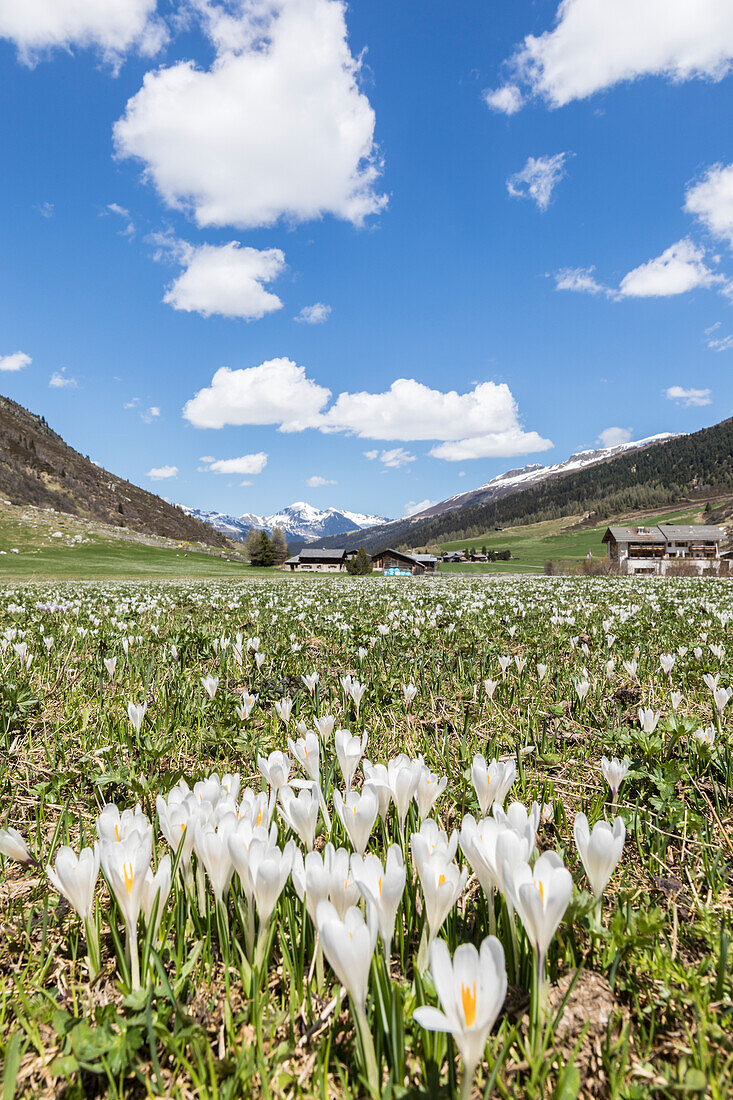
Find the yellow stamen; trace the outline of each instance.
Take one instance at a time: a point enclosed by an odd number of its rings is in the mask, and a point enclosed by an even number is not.
[[[543,885],[541,880],[538,880],[537,884],[538,886],[539,891],[542,902],[544,906],[544,894]]]
[[[261,824],[262,818],[262,811],[260,809],[256,822],[257,827]]]
[[[477,999],[476,990],[476,982],[474,981],[472,987],[470,988],[462,984],[461,990],[462,1004],[465,1021],[467,1027],[471,1027],[474,1023],[476,1018],[476,1003]]]
[[[119,828],[117,824],[116,823],[115,828],[116,838],[118,842],[120,841]]]
[[[439,876],[438,883],[438,887],[442,886],[445,882],[446,881],[444,873]]]
[[[131,893],[134,880],[134,875],[132,863],[128,864],[124,864],[123,867],[124,880],[127,893]],[[128,873],[128,865],[129,867],[129,876]]]
[[[380,899],[382,895],[382,877],[380,876],[378,884]]]

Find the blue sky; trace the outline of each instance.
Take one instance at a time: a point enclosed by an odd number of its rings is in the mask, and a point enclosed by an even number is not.
[[[693,431],[733,412],[733,151],[731,143],[733,12],[719,0],[624,0],[613,11],[597,0],[479,3],[307,0],[196,0],[190,4],[121,0],[112,14],[103,0],[58,0],[50,16],[39,0],[0,0],[0,200],[0,391],[44,416],[73,446],[122,476],[182,503],[239,514],[272,512],[295,499],[398,517],[414,503],[439,500],[527,462],[556,462],[579,448],[667,431]]]

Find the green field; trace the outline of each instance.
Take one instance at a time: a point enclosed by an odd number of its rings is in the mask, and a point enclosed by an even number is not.
[[[627,522],[635,524],[682,523],[700,522],[700,511],[689,507],[651,516],[638,516],[605,522],[600,526],[584,527],[573,526],[579,520],[566,517],[525,526],[519,526],[491,532],[479,537],[441,543],[441,551],[459,550],[464,548],[477,549],[511,550],[512,557],[508,562],[441,565],[441,572],[476,573],[541,573],[549,560],[562,567],[577,566],[586,559],[589,550],[594,561],[606,560],[606,548],[601,540],[610,522]]]

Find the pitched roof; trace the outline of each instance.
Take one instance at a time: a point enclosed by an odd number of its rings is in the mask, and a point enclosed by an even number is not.
[[[667,541],[658,526],[650,526],[644,533],[640,533],[638,529],[625,526],[617,526],[613,525],[608,528],[604,536],[602,541],[607,541],[610,534],[616,542],[634,542],[638,541],[658,543],[663,543]]]
[[[289,559],[287,563],[312,562],[337,562],[343,560],[346,554],[346,550],[342,548],[337,549],[323,548],[303,548],[300,553]]]
[[[695,538],[707,540],[722,540],[725,536],[724,530],[720,527],[716,525],[659,525],[659,529],[668,539],[687,538]]]
[[[712,525],[649,525],[644,532],[637,527],[611,525],[603,536],[603,542],[608,542],[610,536],[618,543],[638,542],[651,543],[664,543],[678,539],[696,539],[708,541],[722,541],[725,537],[725,532],[721,527]]]

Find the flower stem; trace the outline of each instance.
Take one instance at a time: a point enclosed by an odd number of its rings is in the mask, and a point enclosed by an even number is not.
[[[372,1095],[378,1098],[381,1094],[381,1082],[376,1060],[376,1055],[372,1036],[364,1007],[354,1005],[355,1015],[360,1035],[365,1058],[367,1075]]]
[[[130,960],[131,986],[132,990],[136,990],[140,989],[140,976],[139,957],[137,937],[137,929],[129,925],[127,927],[127,946]]]

